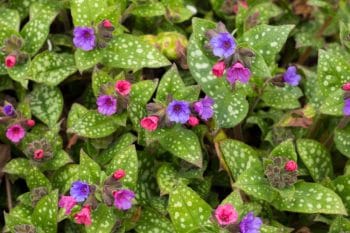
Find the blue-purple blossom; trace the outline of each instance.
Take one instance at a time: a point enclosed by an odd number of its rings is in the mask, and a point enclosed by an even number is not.
[[[11,116],[15,115],[15,111],[14,107],[10,104],[6,104],[3,108],[3,114],[7,116]]]
[[[230,84],[234,84],[238,81],[243,82],[241,83],[246,83],[249,81],[251,74],[250,69],[243,66],[240,62],[236,62],[234,65],[227,70],[227,80],[228,80]]]
[[[74,35],[73,42],[75,46],[76,47],[86,51],[89,51],[94,49],[96,41],[96,38],[94,33],[94,29],[89,27],[75,27],[73,33]]]
[[[259,217],[255,217],[253,213],[254,212],[249,212],[241,221],[239,225],[240,229],[240,233],[260,233],[260,229],[263,223],[261,219]]]
[[[167,110],[167,115],[170,121],[178,123],[182,123],[182,124],[186,123],[189,119],[190,115],[190,105],[188,102],[184,101],[180,101],[174,100],[168,105]]]
[[[211,38],[210,42],[209,42],[215,56],[217,56],[221,58],[226,58],[230,56],[235,52],[236,44],[234,39],[232,35],[226,32],[222,32],[224,33],[218,33],[218,34]]]
[[[346,116],[350,116],[350,98],[347,98],[346,100],[345,98],[343,110],[343,114]]]
[[[301,79],[301,76],[297,74],[297,70],[295,66],[290,66],[285,73],[284,72],[283,78],[285,82],[292,86],[297,86],[299,83]]]
[[[206,97],[194,103],[193,106],[194,111],[199,115],[201,119],[206,121],[212,117],[214,113],[213,108],[214,100],[211,98],[207,96],[204,96]]]
[[[78,202],[82,202],[86,200],[90,193],[90,188],[89,184],[86,183],[82,181],[76,181],[74,182],[73,182],[71,187],[70,190],[70,195]]]
[[[102,95],[97,98],[97,102],[96,103],[98,107],[98,112],[104,115],[110,116],[111,115],[117,112],[117,100],[112,96],[106,95]]]
[[[117,191],[116,190],[113,194],[114,198],[114,203],[115,207],[121,210],[127,210],[131,208],[132,206],[132,201],[135,197],[135,196],[134,192],[128,189],[122,189]]]

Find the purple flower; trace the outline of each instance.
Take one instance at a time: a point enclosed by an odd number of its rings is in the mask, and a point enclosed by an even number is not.
[[[261,219],[259,217],[255,217],[253,213],[254,212],[249,212],[241,221],[239,225],[241,233],[260,233],[260,229],[263,223]]]
[[[350,116],[350,98],[347,98],[346,100],[345,98],[343,110],[343,114],[346,116]]]
[[[249,81],[251,74],[249,68],[244,67],[240,62],[236,62],[234,65],[227,70],[227,80],[231,83],[229,84],[233,84],[238,81],[239,81],[243,83],[247,83]]]
[[[202,119],[206,121],[212,117],[214,112],[213,113],[213,108],[214,100],[211,98],[207,96],[204,96],[206,97],[194,103],[193,106],[194,111],[198,114],[201,118]]]
[[[236,44],[234,39],[232,35],[226,32],[221,32],[223,33],[219,33],[210,39],[210,45],[213,50],[213,54],[216,56],[226,58],[230,56],[235,52]]]
[[[297,86],[299,83],[301,79],[301,76],[297,74],[295,66],[290,66],[285,73],[284,72],[283,78],[285,82],[292,86]]]
[[[114,114],[117,110],[117,101],[114,97],[107,95],[102,95],[100,96],[99,96],[96,103],[98,107],[98,112],[104,115],[108,115],[107,116]]]
[[[82,202],[85,200],[86,200],[90,193],[90,188],[89,184],[86,183],[82,181],[75,181],[72,185],[70,189],[70,195],[78,202]]]
[[[136,198],[134,192],[128,189],[122,189],[117,191],[116,190],[113,194],[114,198],[114,204],[116,208],[123,210],[127,210],[131,208],[132,206],[132,199]]]
[[[15,114],[15,110],[13,106],[11,104],[7,104],[3,107],[3,111],[4,115],[9,116],[13,116]]]
[[[95,45],[96,38],[94,33],[94,29],[89,27],[75,27],[73,33],[74,35],[73,42],[76,47],[86,51],[90,51],[90,50],[94,49]]]
[[[167,113],[169,120],[173,122],[185,124],[189,119],[190,115],[190,106],[188,102],[184,101],[180,101],[174,100],[168,105],[167,109]]]

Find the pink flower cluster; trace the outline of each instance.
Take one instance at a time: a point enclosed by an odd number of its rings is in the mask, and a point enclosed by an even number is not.
[[[213,75],[219,78],[221,78],[224,74],[226,69],[226,74],[228,82],[232,85],[233,85],[238,81],[242,83],[247,83],[249,80],[251,76],[251,71],[247,68],[241,63],[237,61],[237,62],[232,65],[232,66],[227,68],[225,62],[223,61],[219,61],[213,66],[212,71]]]

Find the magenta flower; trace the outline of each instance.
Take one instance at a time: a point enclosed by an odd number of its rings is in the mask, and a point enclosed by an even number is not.
[[[141,127],[148,131],[154,131],[156,130],[158,126],[159,118],[158,116],[152,116],[154,115],[142,118],[140,122]]]
[[[90,193],[90,188],[89,184],[86,183],[81,181],[76,181],[74,182],[73,182],[71,187],[70,190],[70,195],[78,202],[82,202],[86,200]]]
[[[118,80],[115,85],[115,89],[117,93],[123,96],[127,96],[130,93],[131,89],[131,83],[129,81],[125,80]]]
[[[3,110],[3,114],[7,116],[13,116],[15,115],[15,111],[14,107],[10,104],[6,104],[5,106],[4,104]]]
[[[76,47],[81,49],[85,51],[89,51],[93,49],[94,49],[95,45],[96,39],[94,32],[94,29],[89,27],[75,27],[73,33],[74,35],[73,42],[75,46]]]
[[[241,233],[260,233],[260,229],[263,223],[261,219],[259,217],[255,217],[253,213],[254,212],[249,212],[241,221],[239,225]]]
[[[100,96],[99,96],[96,103],[98,107],[98,112],[104,115],[110,116],[111,115],[117,112],[117,101],[114,97],[107,95],[102,95]]]
[[[213,50],[213,54],[221,58],[227,58],[232,55],[235,51],[236,45],[235,41],[232,35],[227,32],[221,32],[223,33],[219,33],[210,39],[210,45]]]
[[[238,213],[234,207],[230,204],[223,204],[225,205],[220,205],[216,208],[215,213],[215,217],[219,224],[225,226],[223,225],[227,225],[235,223],[238,219]]]
[[[127,210],[131,208],[132,206],[132,199],[136,198],[134,192],[128,189],[122,189],[117,191],[116,191],[113,193],[114,197],[114,203],[115,207],[121,210]]]
[[[297,170],[298,168],[298,167],[297,163],[293,160],[290,160],[286,162],[285,166],[285,170],[291,172],[293,172]]]
[[[185,101],[180,101],[174,100],[168,105],[167,110],[167,115],[170,121],[174,122],[179,123],[185,124],[189,119],[190,115],[190,105],[189,103]]]
[[[91,210],[89,205],[85,205],[81,210],[81,211],[74,216],[75,222],[78,224],[83,224],[87,226],[91,225],[92,224],[91,215]]]
[[[64,208],[65,210],[65,214],[68,215],[71,213],[71,209],[77,204],[77,201],[73,198],[75,197],[69,196],[61,196],[61,197],[58,204],[60,208]]]
[[[343,114],[346,116],[350,116],[350,98],[347,98],[346,100],[345,98],[343,110]]]
[[[14,124],[9,127],[6,132],[6,136],[11,142],[16,143],[17,143],[23,139],[26,133],[23,127],[19,124]]]
[[[284,72],[283,78],[285,82],[292,86],[297,86],[299,83],[301,79],[301,76],[297,74],[297,71],[295,66],[290,66],[285,73]]]
[[[243,82],[241,83],[246,83],[249,81],[251,74],[249,68],[244,67],[240,62],[236,62],[234,65],[227,70],[227,80],[231,83],[229,84],[234,84],[238,81]]]
[[[206,121],[212,117],[214,113],[213,108],[214,100],[211,98],[207,96],[204,96],[206,97],[194,103],[193,106],[194,111],[200,116],[200,118]]]
[[[214,65],[212,69],[212,71],[213,75],[219,78],[223,76],[226,66],[224,61],[220,61],[215,64]]]
[[[5,62],[5,66],[8,68],[12,68],[16,65],[17,61],[17,60],[16,56],[12,55],[8,55],[7,57],[6,55]]]

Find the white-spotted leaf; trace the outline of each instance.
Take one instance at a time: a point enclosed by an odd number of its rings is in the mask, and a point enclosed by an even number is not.
[[[293,87],[289,85],[284,86],[286,87],[269,86],[265,89],[263,94],[262,97],[261,97],[265,104],[272,107],[279,109],[292,109],[300,107],[300,103],[299,103],[298,99],[304,95],[299,87]]]
[[[93,23],[94,23],[97,16],[107,8],[107,1],[103,0],[70,0],[71,13],[73,18],[73,22],[75,26],[90,26],[92,22]]]
[[[336,128],[335,130],[334,137],[334,141],[337,149],[344,155],[349,158],[350,158],[350,125],[348,125],[348,126],[342,129]]]
[[[135,228],[136,232],[141,233],[153,233],[157,232],[162,233],[171,233],[175,232],[175,230],[172,224],[169,220],[169,219],[157,212],[147,207],[142,210],[142,212],[141,216]]]
[[[291,139],[286,139],[288,140],[284,141],[277,146],[271,151],[270,156],[275,157],[285,157],[292,160],[297,161],[297,155],[293,140]]]
[[[112,230],[116,222],[117,218],[113,210],[113,208],[108,207],[104,204],[100,204],[97,208],[96,210],[92,211],[92,222],[91,226],[86,226],[85,231],[86,229],[86,233],[101,233],[112,232]]]
[[[18,11],[13,9],[3,8],[2,8],[0,12],[0,24],[12,29],[18,32],[20,24],[20,17]],[[1,39],[0,43],[4,42]]]
[[[82,150],[80,152],[80,161],[79,178],[84,181],[88,182],[90,184],[94,184],[98,185],[100,181],[101,171],[101,169],[99,165]]]
[[[347,233],[345,232],[350,232],[350,220],[349,220],[346,218],[341,216],[337,216],[333,221],[331,225],[328,233],[337,233],[342,232]]]
[[[330,93],[329,94],[328,96],[324,98],[322,102],[321,101],[320,112],[323,114],[337,116],[341,116],[343,115],[344,99],[344,91],[339,87],[338,89]]]
[[[80,166],[75,164],[69,164],[57,170],[54,174],[52,178],[52,184],[53,188],[58,189],[59,189],[60,193],[64,193],[68,191],[70,188],[72,183],[80,178],[79,177]]]
[[[74,54],[74,55],[76,66],[80,72],[82,72],[92,67],[101,61],[103,53],[101,50],[97,49],[95,49],[91,51],[84,51],[80,49],[77,49]]]
[[[57,87],[53,87],[40,84],[41,85],[36,85],[30,95],[30,103],[32,114],[36,116],[39,119],[50,127],[55,126],[60,117],[61,113],[63,109],[63,99],[61,91]]]
[[[331,157],[327,149],[323,145],[316,141],[309,139],[297,139],[297,150],[300,157],[303,162],[307,168],[314,181],[319,182],[323,180],[324,178],[333,176],[333,169]]]
[[[335,192],[341,197],[347,209],[349,209],[350,207],[350,176],[348,175],[342,175],[344,176],[339,176],[335,179],[332,182],[335,188]]]
[[[143,4],[139,4],[134,7],[131,13],[134,15],[144,17],[151,17],[160,16],[164,15],[166,11],[164,6],[162,3],[158,2],[149,2],[151,3]]]
[[[35,226],[35,227],[39,228],[43,231],[41,232],[50,233],[56,233],[57,231],[57,220],[58,204],[57,206],[58,200],[58,191],[56,190],[51,193],[43,197],[38,203],[35,208],[33,212],[32,219],[32,221]]]
[[[109,83],[113,84],[113,78],[106,72],[102,70],[97,70],[96,68],[93,72],[92,77],[92,87],[94,95],[97,97],[100,95],[101,91],[101,87],[105,84]]]
[[[163,195],[168,194],[173,190],[179,185],[187,185],[188,181],[178,175],[174,167],[169,164],[164,164],[158,168],[156,176],[158,185],[160,190],[160,194]]]

